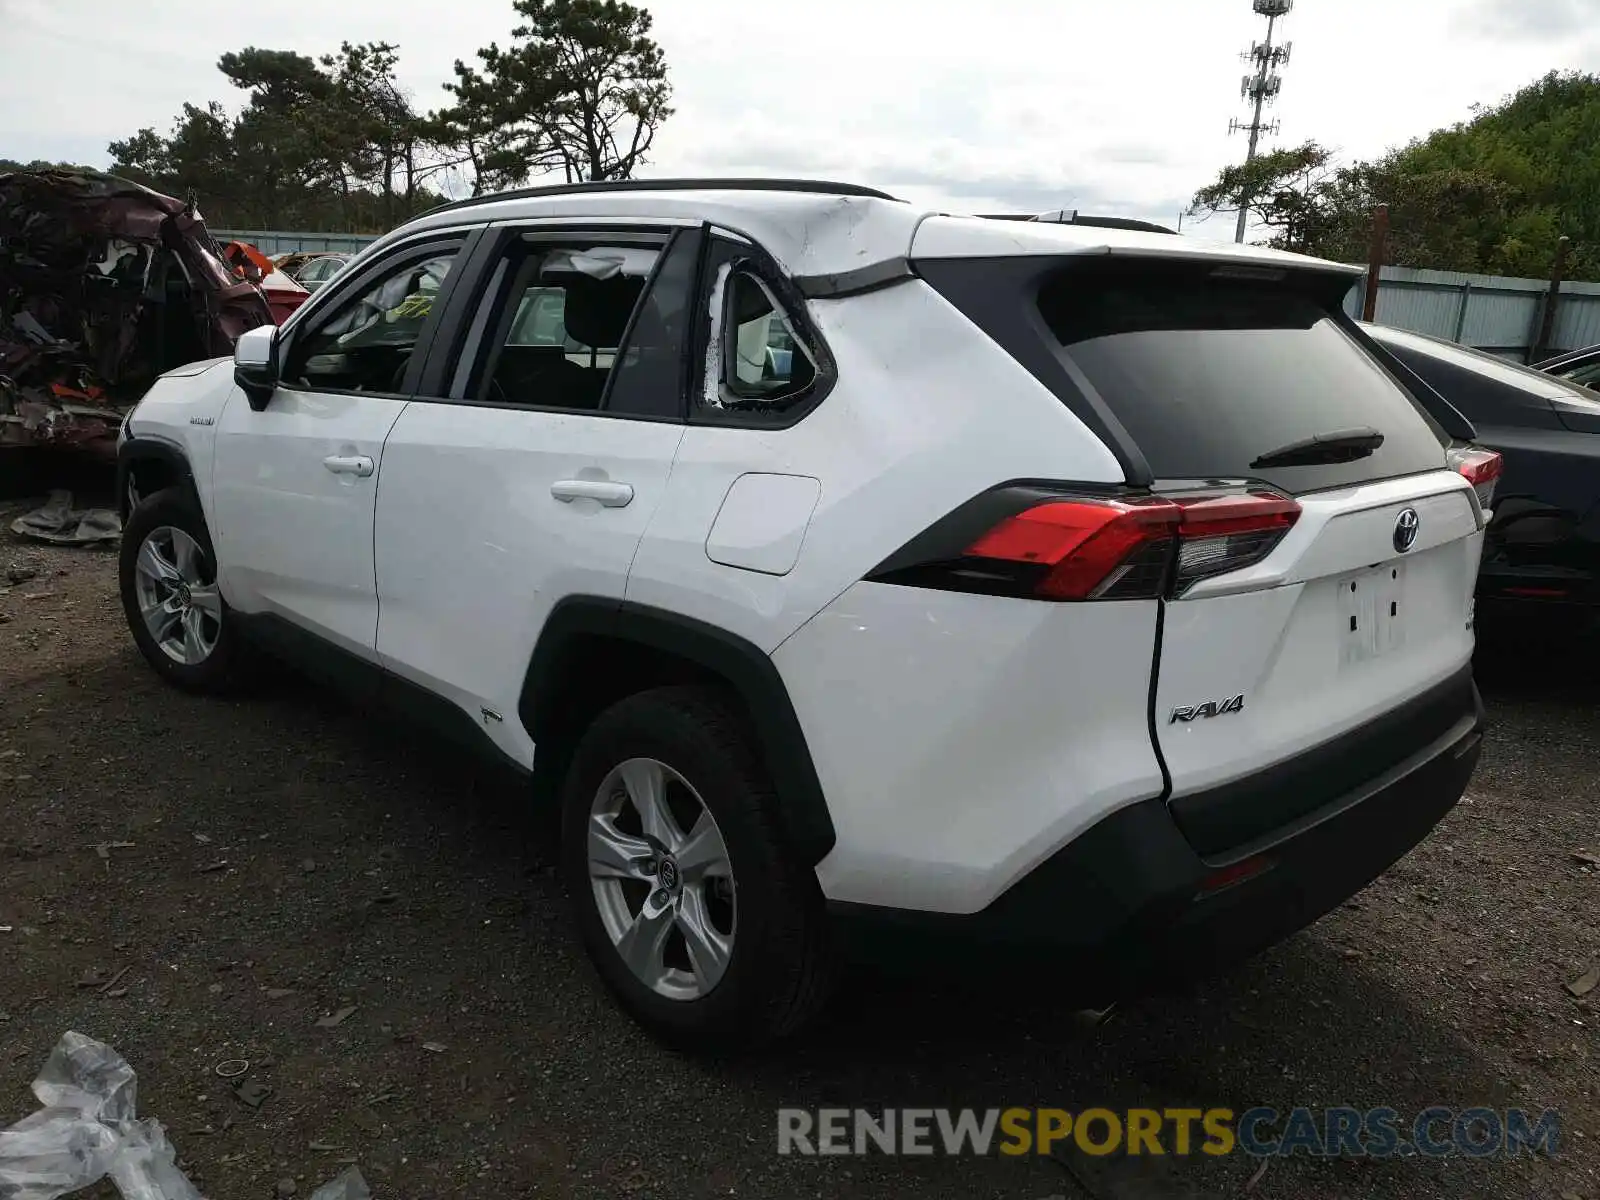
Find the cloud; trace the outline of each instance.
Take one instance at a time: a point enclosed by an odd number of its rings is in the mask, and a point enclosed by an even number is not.
[[[985,0],[982,21],[907,0],[808,0],[803,17],[774,20],[770,6],[743,0],[644,0],[670,64],[676,114],[660,132],[647,170],[654,175],[732,174],[806,176],[858,181],[949,209],[1035,211],[1065,207],[1172,222],[1193,191],[1243,155],[1242,139],[1227,137],[1228,118],[1238,115],[1239,51],[1265,31],[1244,0],[1145,0],[1138,6],[1094,4],[1087,0]],[[166,132],[184,101],[243,101],[215,68],[219,54],[251,44],[320,55],[350,41],[387,40],[400,46],[402,81],[423,108],[439,105],[452,62],[497,39],[503,46],[515,21],[509,0],[410,6],[387,0],[283,0],[229,11],[227,22],[198,22],[175,0],[0,0],[6,70],[0,72],[0,155],[105,162],[104,145],[149,125]],[[1468,115],[1470,104],[1508,94],[1551,68],[1593,66],[1597,32],[1588,17],[1600,0],[1322,0],[1297,6],[1281,32],[1296,43],[1278,107],[1285,145],[1312,138],[1363,158]],[[1367,74],[1385,78],[1382,89],[1360,86]]]
[[[975,147],[946,139],[917,146],[879,143],[815,142],[774,143],[763,137],[739,137],[698,151],[685,161],[674,161],[648,173],[799,177],[857,181],[927,203],[965,210],[1036,212],[1071,208],[1118,215],[1163,214],[1156,219],[1171,220],[1186,199],[1166,194],[1152,202],[1145,188],[1121,187],[1086,173],[1081,176],[999,168]]]
[[[1123,165],[1156,166],[1165,166],[1174,162],[1174,156],[1170,151],[1153,144],[1141,142],[1125,142],[1103,145],[1093,152],[1094,160]]]
[[[1467,17],[1467,24],[1478,31],[1489,35],[1541,41],[1566,37],[1593,30],[1598,13],[1594,0],[1477,0]]]

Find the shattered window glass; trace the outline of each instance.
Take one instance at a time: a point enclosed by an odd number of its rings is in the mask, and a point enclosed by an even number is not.
[[[790,328],[788,319],[764,283],[751,273],[737,272],[730,278],[728,304],[731,318],[725,354],[730,370],[729,382],[742,396],[764,400],[791,392],[808,382],[814,373],[807,352],[800,347]]]
[[[747,413],[780,413],[805,396],[817,375],[816,357],[796,327],[793,317],[758,270],[734,257],[734,247],[726,248],[731,258],[719,266],[705,310],[709,324],[708,349],[700,406],[705,410]]]
[[[454,247],[423,260],[409,260],[368,288],[335,307],[326,319],[295,339],[285,374],[286,383],[324,390],[394,393],[401,389],[410,358],[457,252]]]

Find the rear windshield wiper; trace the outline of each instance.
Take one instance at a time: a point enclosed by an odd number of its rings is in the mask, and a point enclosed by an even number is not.
[[[1385,439],[1382,433],[1368,426],[1323,433],[1282,446],[1255,459],[1250,465],[1252,469],[1341,463],[1353,461],[1370,455],[1383,444]]]

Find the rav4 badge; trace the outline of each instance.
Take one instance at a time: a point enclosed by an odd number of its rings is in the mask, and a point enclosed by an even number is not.
[[[1209,701],[1197,706],[1177,706],[1172,710],[1168,724],[1182,722],[1187,723],[1199,718],[1209,718],[1242,711],[1245,696],[1241,694],[1218,701]]]

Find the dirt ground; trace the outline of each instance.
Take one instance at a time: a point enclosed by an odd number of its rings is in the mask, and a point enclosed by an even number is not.
[[[1481,673],[1494,730],[1468,798],[1421,847],[1350,904],[1233,975],[1181,996],[1128,1002],[1094,1026],[1044,996],[951,977],[852,983],[815,1033],[757,1059],[718,1066],[669,1055],[637,1032],[604,996],[571,935],[545,825],[512,790],[410,729],[289,680],[237,703],[195,700],[163,687],[140,661],[122,624],[111,552],[27,546],[10,533],[11,504],[0,527],[0,1127],[36,1108],[27,1086],[61,1032],[74,1028],[113,1044],[138,1070],[140,1113],[161,1119],[198,1186],[213,1200],[307,1193],[353,1160],[381,1200],[438,1197],[1211,1197],[1600,1197],[1600,989],[1577,999],[1564,986],[1600,960],[1600,873],[1574,854],[1600,851],[1600,742],[1594,658],[1504,659]],[[1554,1158],[1344,1161],[1244,1159],[927,1159],[778,1157],[777,1106],[1093,1106],[1390,1106],[1409,1116],[1429,1106],[1560,1109],[1563,1139]],[[216,1066],[238,1058],[269,1092],[256,1108],[239,1101]]]

